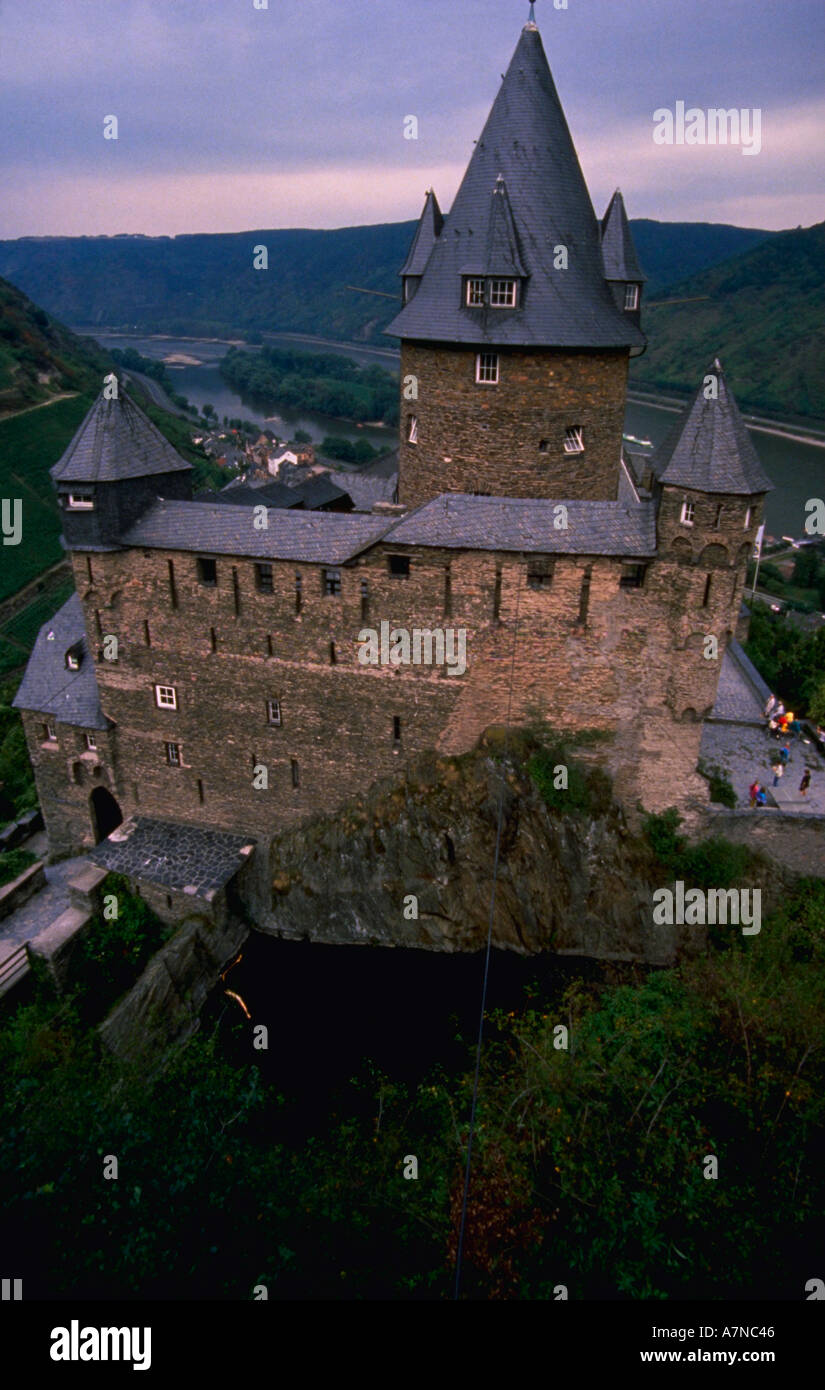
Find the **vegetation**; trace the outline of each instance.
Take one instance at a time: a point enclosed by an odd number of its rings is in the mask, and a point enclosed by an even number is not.
[[[82,1017],[94,1022],[107,1012],[121,995],[133,985],[153,955],[173,931],[160,921],[143,900],[130,892],[128,880],[119,875],[109,873],[102,887],[104,912],[94,918],[79,947],[77,960],[73,962],[74,1001]],[[105,898],[117,899],[117,916],[113,918],[105,915]]]
[[[122,349],[114,348],[109,350],[110,354],[117,366],[149,377],[158,383],[179,408],[191,412],[193,409],[185,396],[176,392],[174,382],[165,364],[157,358],[146,357],[130,346]]]
[[[464,1262],[464,1297],[552,1300],[560,1283],[572,1299],[802,1298],[825,1207],[825,1172],[820,1161],[825,1109],[825,1052],[820,1044],[825,992],[825,883],[802,882],[752,939],[733,935],[727,949],[627,982],[577,980],[553,996],[536,986],[520,1009],[491,1018],[483,1057]],[[473,1060],[407,1083],[366,1064],[308,1136],[290,1143],[289,1120],[295,1100],[286,1076],[277,1089],[266,1081],[244,1024],[202,1031],[152,1076],[103,1055],[74,1002],[58,1004],[41,989],[33,1002],[7,1015],[0,1027],[0,1180],[5,1194],[0,1239],[41,1296],[244,1299],[264,1283],[271,1298],[442,1300],[451,1296]],[[404,1155],[418,1155],[419,1181],[404,1181]],[[102,1179],[106,1154],[119,1157],[118,1181]],[[720,1181],[705,1177],[707,1155],[718,1158]],[[569,1028],[568,1048],[558,1047],[558,1023]]]
[[[773,692],[782,699],[786,707],[799,716],[815,718],[815,709],[822,713],[822,688],[825,683],[825,626],[814,633],[803,632],[789,626],[783,614],[774,614],[766,606],[753,604],[749,637],[745,650]]]
[[[33,773],[20,714],[10,706],[19,682],[14,680],[0,684],[0,804],[0,820],[11,820],[37,807],[38,803]]]
[[[350,359],[339,354],[310,354],[289,349],[264,347],[260,352],[250,353],[233,348],[222,360],[220,366],[221,375],[236,392],[249,398],[260,400],[267,408],[277,406],[282,409],[305,409],[360,422],[381,421],[387,424],[398,424],[398,377],[378,366],[360,367]]]
[[[725,770],[716,765],[706,768],[700,764],[698,768],[699,773],[707,779],[709,786],[710,801],[721,804],[734,809],[738,803],[735,791]]]
[[[353,441],[340,437],[326,436],[320,447],[320,452],[323,456],[353,464],[360,465],[368,464],[381,455],[381,451],[375,448],[365,439]]]
[[[740,407],[753,411],[825,418],[825,382],[821,370],[825,293],[821,271],[825,247],[825,222],[809,228],[779,233],[762,240],[759,244],[672,286],[667,296],[692,302],[643,306],[644,327],[649,339],[648,351],[631,365],[631,384],[693,393],[699,385],[698,371],[719,354]]]
[[[10,283],[0,279],[0,413],[20,411],[64,393],[79,393],[85,395],[94,390],[110,367],[107,356],[98,346],[78,337],[53,319]]]
[[[8,851],[0,852],[0,887],[14,880],[28,868],[36,862],[36,856],[29,851],[17,848]]]
[[[537,749],[528,760],[528,773],[546,805],[551,810],[589,816],[601,814],[608,809],[612,799],[612,788],[609,777],[602,769],[585,767],[572,757],[569,748],[560,741]]]
[[[683,880],[687,886],[703,889],[716,888],[729,888],[744,878],[751,861],[751,854],[746,846],[738,845],[717,837],[708,838],[693,846],[678,831],[682,818],[675,808],[670,808],[663,813],[646,815],[643,825],[644,834],[656,860],[673,880]]]

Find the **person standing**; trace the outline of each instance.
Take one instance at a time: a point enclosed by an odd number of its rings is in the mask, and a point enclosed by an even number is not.
[[[757,798],[760,788],[760,784],[757,780],[749,787],[750,809],[755,807]]]
[[[806,796],[811,780],[811,774],[810,769],[806,767],[800,783],[799,790],[802,796]]]
[[[784,766],[782,762],[778,761],[773,765],[774,777],[772,786],[775,788],[777,786],[780,779],[784,773]]]

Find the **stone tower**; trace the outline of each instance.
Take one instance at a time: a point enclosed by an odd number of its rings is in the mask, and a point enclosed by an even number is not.
[[[403,342],[399,502],[413,507],[446,491],[515,497],[613,500],[617,497],[629,356],[643,352],[646,341],[638,323],[642,281],[620,193],[615,195],[601,225],[596,218],[536,25],[527,23],[448,217],[443,220],[434,195],[429,194],[408,260],[402,271],[405,304],[386,331]]]

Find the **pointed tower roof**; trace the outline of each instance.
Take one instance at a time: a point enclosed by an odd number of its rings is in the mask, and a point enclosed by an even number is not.
[[[601,224],[602,250],[605,277],[610,280],[642,283],[647,279],[639,264],[621,192],[617,189],[613,195]]]
[[[525,277],[527,273],[521,255],[518,234],[505,180],[500,173],[491,194],[486,234],[472,249],[471,257],[461,269],[461,273],[482,276]]]
[[[431,189],[427,192],[424,206],[407,259],[400,273],[402,277],[422,275],[432,250],[443,228],[444,220],[434,191]]]
[[[418,292],[384,331],[406,339],[526,346],[593,347],[643,347],[646,341],[640,329],[618,309],[604,275],[600,230],[546,58],[538,28],[529,22],[522,32],[513,57],[443,229],[432,250]],[[521,309],[483,316],[462,304],[461,278],[464,268],[482,259],[490,234],[490,197],[500,174],[505,182],[510,217],[524,271],[529,278]],[[559,246],[567,247],[568,270],[557,269],[554,264]]]
[[[83,421],[61,458],[49,471],[54,482],[107,482],[192,469],[191,464],[182,458],[118,382],[118,397],[108,400],[102,391]]]
[[[718,383],[717,396],[706,399],[704,381],[686,414],[679,418],[671,432],[652,457],[652,467],[660,483],[711,493],[752,495],[773,490],[773,484],[765,474],[718,358],[705,375],[715,377]]]

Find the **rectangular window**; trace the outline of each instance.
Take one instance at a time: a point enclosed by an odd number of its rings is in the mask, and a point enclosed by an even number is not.
[[[565,453],[572,454],[579,453],[584,451],[583,433],[583,427],[570,427],[565,430],[564,449]]]
[[[149,624],[147,620],[143,622],[145,646],[150,647],[151,645],[151,636]]]
[[[325,596],[339,596],[341,593],[341,573],[339,569],[325,568],[322,573],[322,591]]]
[[[292,758],[291,763],[291,774],[292,786],[296,789],[300,787],[300,773],[298,761]]]
[[[369,617],[369,596],[368,581],[362,578],[360,586],[361,602],[361,620],[364,621]]]
[[[174,562],[170,559],[168,562],[168,571],[170,594],[170,602],[173,610],[177,610],[178,606],[178,602],[175,577]]]
[[[215,627],[210,627],[210,648],[212,653],[217,652],[217,637]]]
[[[156,684],[154,688],[157,707],[161,708],[177,710],[177,699],[176,688],[164,685]]]
[[[202,779],[197,779],[197,788],[199,801],[202,805],[205,801],[204,784]]]
[[[90,489],[79,489],[68,494],[68,508],[74,510],[90,510],[94,509],[94,492]]]
[[[535,560],[528,563],[527,576],[527,583],[529,588],[538,591],[545,591],[551,589],[554,571],[554,563],[550,561]]]
[[[592,566],[587,566],[583,574],[580,595],[580,601],[578,618],[578,622],[583,628],[587,624],[589,609],[589,602],[592,571]]]
[[[330,665],[337,664],[337,658],[336,649],[334,641],[330,641],[329,646],[329,659]]]
[[[746,511],[744,523],[744,529],[748,530],[751,524],[753,509],[749,506]]]
[[[56,742],[57,740],[56,728],[54,724],[48,721],[43,727],[45,740],[49,742]]]
[[[694,524],[695,512],[695,503],[686,501],[682,505],[680,520],[682,524],[691,526]]]
[[[274,590],[273,567],[271,563],[257,563],[255,567],[256,573],[256,587],[259,592],[272,594]]]
[[[483,307],[485,302],[485,281],[480,278],[472,278],[467,281],[467,305],[470,307]]]
[[[401,721],[400,717],[396,716],[393,719],[393,741],[397,746],[401,741]]]
[[[66,655],[66,666],[68,670],[76,671],[80,669],[80,655],[78,651],[74,649],[70,649]]]
[[[295,574],[295,610],[296,614],[300,614],[302,603],[302,578],[299,572]]]
[[[169,766],[177,767],[181,767],[181,753],[179,744],[167,742],[165,745],[166,757],[166,761]]]
[[[620,588],[625,589],[640,589],[643,587],[646,570],[646,566],[641,564],[624,564],[622,568],[620,579]]]
[[[96,737],[92,734],[87,733],[85,737],[86,748],[90,751],[97,751],[97,746],[98,748]]]
[[[449,562],[445,565],[444,582],[444,616],[448,618],[452,616],[452,574],[451,565]]]
[[[279,699],[269,699],[267,702],[267,721],[269,725],[281,727],[282,723],[281,705]]]
[[[625,300],[624,305],[625,311],[633,311],[637,310],[639,302],[639,286],[636,284],[627,284],[625,288]]]
[[[407,442],[411,444],[418,444],[418,423],[417,416],[412,415],[408,417]]]
[[[394,577],[401,577],[408,578],[410,573],[410,560],[408,556],[391,555],[388,557],[389,573]]]
[[[492,279],[490,289],[490,299],[491,307],[511,308],[516,307],[517,297],[517,282],[513,279]]]
[[[214,587],[217,585],[217,574],[216,561],[210,558],[198,557],[196,561],[198,581],[205,586]]]
[[[493,617],[497,622],[500,618],[502,589],[502,570],[497,568],[495,574],[495,580],[493,604]]]
[[[476,384],[499,384],[499,353],[478,353],[476,359]]]
[[[709,603],[711,593],[712,581],[712,575],[708,574],[706,578],[702,603],[702,607],[707,607]]]

